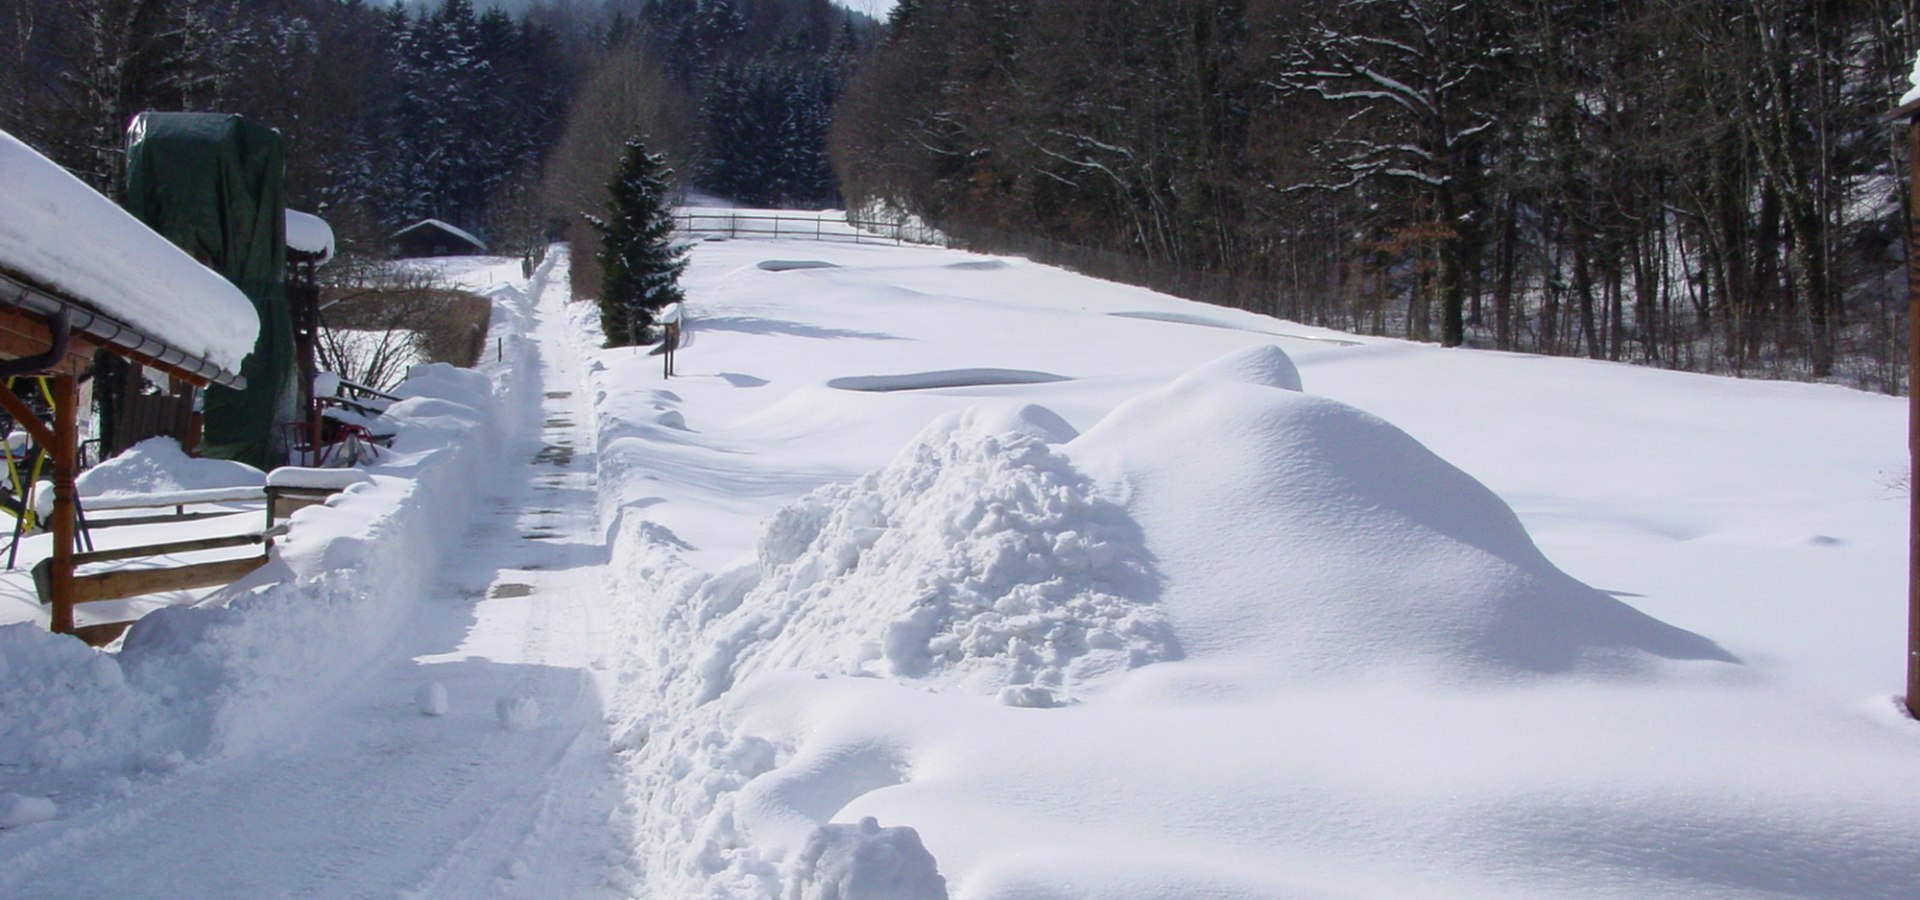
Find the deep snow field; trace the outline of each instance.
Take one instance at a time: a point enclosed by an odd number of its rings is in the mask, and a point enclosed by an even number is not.
[[[699,243],[687,276],[687,338],[671,380],[644,350],[600,350],[592,307],[566,303],[564,247],[525,285],[514,261],[451,261],[447,276],[496,297],[495,356],[476,374],[423,368],[407,393],[401,444],[363,487],[297,517],[279,563],[199,609],[166,610],[135,627],[116,658],[18,624],[0,628],[0,825],[0,895],[569,896],[875,898],[1910,896],[1920,865],[1920,725],[1904,717],[1905,401],[1823,386],[1755,382],[1360,338],[1182,301],[1020,261],[925,248],[734,240]],[[80,861],[110,858],[128,866],[75,877]]]

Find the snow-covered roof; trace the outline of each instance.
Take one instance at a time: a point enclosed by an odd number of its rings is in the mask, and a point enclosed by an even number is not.
[[[32,290],[77,303],[112,320],[96,328],[80,322],[76,327],[110,344],[161,357],[143,346],[155,342],[234,374],[253,349],[260,324],[252,302],[222,276],[203,265],[55,163],[4,131],[0,133],[0,241],[0,273]],[[117,336],[104,333],[120,323],[141,333]],[[0,300],[19,302],[16,292],[0,284]]]
[[[483,252],[487,249],[487,245],[474,235],[462,229],[438,219],[432,218],[427,218],[406,227],[394,233],[393,237],[397,239],[403,236],[422,228],[436,228],[470,243]]]
[[[321,217],[287,208],[285,212],[286,244],[289,250],[309,255],[319,255],[318,265],[324,265],[333,258],[335,250],[334,235],[329,225]]]

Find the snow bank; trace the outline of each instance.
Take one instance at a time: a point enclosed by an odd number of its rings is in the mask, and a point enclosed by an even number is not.
[[[1182,642],[1194,656],[1255,657],[1284,677],[1315,679],[1410,667],[1444,680],[1588,669],[1616,671],[1636,668],[1654,657],[1727,660],[1731,657],[1707,640],[1656,621],[1562,573],[1539,552],[1510,508],[1488,489],[1385,421],[1337,402],[1298,393],[1299,377],[1280,351],[1265,347],[1202,366],[1164,388],[1123,404],[1064,450],[1068,458],[1122,492],[1169,584],[1163,602]],[[1195,445],[1207,447],[1203,463],[1192,451]]]
[[[113,776],[136,777],[249,745],[297,718],[304,704],[350,675],[410,618],[410,603],[424,595],[443,552],[458,545],[477,484],[492,467],[499,436],[493,381],[478,372],[423,365],[401,389],[412,399],[396,404],[385,416],[400,433],[393,450],[355,478],[366,479],[325,505],[299,509],[271,564],[193,607],[163,607],[132,626],[118,654],[103,653],[30,624],[0,627],[0,758],[22,766],[8,777],[32,783],[84,772],[95,790]],[[228,480],[261,483],[262,473],[236,464],[187,459],[168,441],[154,439],[88,474],[92,488],[142,491],[195,487]]]
[[[78,299],[181,350],[198,355],[228,371],[238,373],[242,359],[252,351],[259,324],[252,303],[224,277],[203,266],[108,199],[8,133],[0,133],[0,222],[0,267]]]

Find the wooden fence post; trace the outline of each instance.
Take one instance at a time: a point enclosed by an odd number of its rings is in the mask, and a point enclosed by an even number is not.
[[[77,470],[76,462],[77,414],[77,385],[74,375],[63,373],[54,376],[53,386],[54,424],[51,450],[54,499],[52,518],[53,551],[49,574],[52,591],[51,631],[64,634],[74,634],[74,545],[76,528]]]
[[[1907,247],[1909,302],[1908,380],[1910,469],[1909,474],[1910,521],[1909,548],[1909,605],[1906,707],[1911,715],[1920,719],[1920,484],[1914,483],[1920,476],[1920,380],[1920,330],[1920,118],[1909,117],[1909,233]]]

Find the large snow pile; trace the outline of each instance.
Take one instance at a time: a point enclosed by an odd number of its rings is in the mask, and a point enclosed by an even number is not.
[[[253,305],[237,288],[48,159],[9,134],[0,132],[0,225],[0,267],[87,303],[184,351],[198,355],[231,372],[238,372],[243,358],[252,351],[259,324]]]
[[[1708,641],[1658,622],[1564,574],[1541,555],[1512,511],[1493,493],[1389,423],[1352,407],[1297,392],[1298,376],[1275,348],[1260,348],[1202,367],[1159,390],[1123,404],[1066,449],[1073,462],[1120,486],[1170,584],[1164,601],[1183,645],[1194,655],[1252,656],[1288,678],[1320,678],[1406,667],[1443,679],[1633,666],[1652,657],[1729,659]]]
[[[1071,436],[1071,427],[1047,410],[1029,407],[954,415],[933,424],[888,468],[851,484],[818,489],[778,514],[760,538],[754,571],[726,573],[707,582],[689,600],[690,615],[710,640],[695,667],[702,701],[713,699],[750,672],[799,668],[955,681],[1014,705],[1051,705],[1071,698],[1081,684],[1107,673],[1178,655],[1171,632],[1153,601],[1157,588],[1137,530],[1125,514],[1047,446]]]
[[[683,544],[637,516],[621,521],[621,554],[640,562],[623,575],[635,603],[632,642],[652,649],[628,678],[636,715],[621,738],[641,804],[639,850],[651,887],[673,894],[824,896],[867,878],[894,885],[895,857],[868,847],[846,817],[878,814],[941,856],[924,871],[965,872],[968,896],[1076,896],[1060,873],[1110,869],[1132,850],[1085,848],[1076,859],[1042,860],[978,835],[995,820],[1056,835],[1114,827],[1130,841],[1156,841],[1155,812],[1187,792],[1206,810],[1239,809],[1236,792],[1249,789],[1291,809],[1303,840],[1337,846],[1354,842],[1312,789],[1246,783],[1246,766],[1270,764],[1269,738],[1327,712],[1314,692],[1363,684],[1437,693],[1577,673],[1588,679],[1658,671],[1662,659],[1730,661],[1713,642],[1654,620],[1561,572],[1539,552],[1510,508],[1486,488],[1383,419],[1301,391],[1300,373],[1277,346],[1255,346],[1220,358],[1118,406],[1082,435],[1044,406],[994,403],[940,416],[883,469],[846,484],[817,489],[776,513],[758,538],[754,562],[707,576],[674,561]],[[1266,877],[1209,876],[1185,862],[1134,856],[1138,880],[1120,870],[1081,889],[1135,896],[1211,885],[1231,893]],[[1191,741],[1205,742],[1218,771],[1150,774],[1195,752]],[[825,878],[817,862],[833,854],[877,861]],[[1266,832],[1222,822],[1219,841],[1269,843]],[[1296,735],[1300,756],[1324,771],[1322,740]],[[1097,794],[1118,785],[1144,805],[1110,809]],[[1278,691],[1308,691],[1290,707],[1263,700]],[[1050,797],[1043,812],[1018,799],[1035,790]]]

